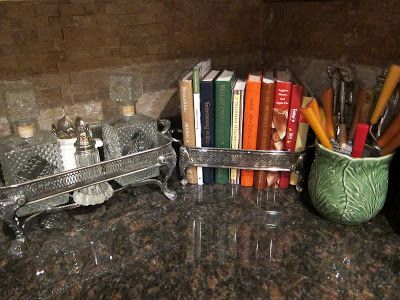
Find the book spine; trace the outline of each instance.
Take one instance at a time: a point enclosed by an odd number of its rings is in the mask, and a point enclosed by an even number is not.
[[[243,91],[240,91],[240,108],[239,127],[239,149],[243,149],[243,132],[244,114],[244,104],[245,90],[241,90]],[[237,178],[236,184],[240,184],[241,172],[242,171],[238,169]]]
[[[274,102],[273,115],[273,123],[271,131],[271,150],[277,150],[281,151],[285,149],[284,148],[286,133],[288,117],[289,105],[291,97],[291,91],[292,83],[290,82],[277,81],[275,88]],[[269,172],[267,177],[267,186],[279,187],[280,172]]]
[[[296,85],[292,85],[292,89],[290,105],[286,135],[285,145],[284,150],[292,152],[295,151],[295,148],[297,136],[299,120],[300,110],[302,100],[303,92],[303,87],[300,85],[294,84]],[[282,172],[281,175],[279,185],[280,188],[288,188],[290,179],[290,172]]]
[[[309,125],[302,114],[300,114],[299,118],[299,122],[296,140],[295,151],[295,152],[299,152],[304,151],[307,143],[308,132],[309,130]],[[296,173],[292,172],[290,178],[290,184],[293,185],[297,185],[299,180],[298,176]],[[305,108],[310,101],[314,98],[311,97],[303,97],[302,103],[301,107]]]
[[[200,99],[200,69],[196,66],[193,71],[193,91],[194,113],[195,135],[195,143],[196,147],[202,147],[201,136],[201,122]],[[200,185],[204,184],[203,183],[203,174],[202,167],[197,167],[197,183]]]
[[[179,81],[180,104],[181,106],[182,129],[183,131],[183,145],[190,147],[195,147],[195,132],[194,119],[193,98],[192,81],[190,80]],[[189,167],[186,172],[186,178],[190,184],[197,184],[197,171],[196,167]]]
[[[234,149],[239,149],[239,145],[240,115],[241,94],[240,91],[234,91],[233,96],[232,109],[232,113],[231,140],[231,148]],[[234,168],[230,170],[230,183],[233,184],[237,184],[238,173],[238,169]]]
[[[207,81],[209,82],[202,81],[200,84],[200,93],[201,115],[201,121],[202,143],[202,147],[215,147],[215,112],[214,89],[214,81]],[[214,168],[203,168],[203,184],[212,184],[214,181]]]
[[[259,112],[260,98],[261,86],[261,82],[254,82],[248,81],[246,87],[245,106],[243,130],[243,149],[250,150],[255,150],[257,145],[257,138],[258,124]],[[254,170],[241,170],[241,186],[253,186],[254,180]]]
[[[258,127],[257,148],[259,150],[266,150],[270,149],[271,137],[271,131],[274,99],[275,83],[272,81],[271,83],[263,82],[261,87],[260,108],[260,114]],[[255,171],[254,178],[254,186],[259,189],[265,189],[267,186],[267,179],[268,171]]]
[[[224,81],[220,82],[216,81],[216,95],[215,118],[215,146],[218,148],[230,148],[230,140],[231,106],[231,96],[232,90],[230,82],[226,82]],[[229,183],[229,169],[219,168],[215,168],[215,183],[220,184],[225,184]]]

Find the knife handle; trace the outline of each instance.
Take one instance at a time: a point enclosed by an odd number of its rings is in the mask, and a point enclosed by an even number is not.
[[[328,138],[335,138],[334,124],[333,117],[333,98],[334,96],[332,87],[329,87],[322,92],[322,97],[323,109],[325,113],[326,129],[326,131]]]
[[[370,120],[370,124],[374,125],[375,124],[376,124],[383,113],[392,94],[400,78],[400,66],[396,65],[391,65],[389,72],[385,80],[384,85],[380,94],[373,113]]]
[[[395,151],[396,148],[400,146],[400,130],[391,140],[385,147],[383,147],[381,154],[384,155],[390,154]]]
[[[349,140],[353,140],[358,122],[359,122],[359,119],[362,101],[363,91],[362,89],[359,89],[357,97],[357,99],[355,111],[353,117],[351,128],[349,132],[348,138]]]
[[[382,148],[386,146],[395,135],[399,132],[400,132],[400,114],[391,124],[389,127],[379,139],[377,142],[378,145]]]
[[[347,140],[347,134],[346,129],[347,131],[346,124],[344,123],[340,124],[339,125],[339,145],[341,149],[345,149],[346,148]]]
[[[370,119],[373,102],[373,91],[370,89],[365,89],[362,93],[362,95],[360,99],[361,100],[361,104],[359,118],[359,123],[368,123],[369,118]]]
[[[322,145],[328,149],[333,150],[333,147],[328,138],[322,127],[322,126],[314,112],[311,107],[306,107],[301,109],[301,112],[305,118],[307,122],[308,122],[315,133],[318,139]]]
[[[363,154],[367,137],[369,130],[369,125],[365,123],[359,123],[358,125],[357,123],[354,139],[352,151],[352,157],[356,158],[360,158],[364,155]]]

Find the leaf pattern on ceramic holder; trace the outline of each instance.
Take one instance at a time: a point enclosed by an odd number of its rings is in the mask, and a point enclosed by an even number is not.
[[[386,197],[388,182],[388,172],[391,156],[373,159],[354,159],[350,157],[331,152],[318,146],[316,152],[316,156],[311,169],[308,186],[311,202],[319,213],[328,220],[344,224],[358,224],[367,221],[376,215],[383,206]]]
[[[388,186],[388,173],[389,163],[385,164],[383,160],[369,160],[362,163],[357,162],[359,161],[350,161],[344,173],[344,180],[343,184],[347,198],[347,205],[346,209],[343,213],[342,218],[343,222],[350,223],[361,223],[370,219],[375,216],[380,211],[384,204],[386,198]]]
[[[312,166],[309,181],[309,191],[312,202],[317,211],[321,213],[326,218],[330,220],[336,220],[338,214],[340,214],[345,210],[346,202],[342,185],[342,177],[346,161],[340,156],[335,156],[328,152],[323,152],[319,149],[317,149],[316,158]],[[335,201],[332,200],[332,195],[335,195]]]

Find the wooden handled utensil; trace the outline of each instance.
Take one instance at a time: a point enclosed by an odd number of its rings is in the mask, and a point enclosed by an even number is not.
[[[391,124],[387,130],[385,132],[379,139],[377,142],[378,145],[382,148],[386,146],[400,131],[400,114]]]
[[[371,125],[375,125],[379,119],[382,115],[393,92],[400,78],[400,66],[396,65],[391,65],[387,76],[384,83],[382,90],[380,94],[376,105],[371,117],[370,122]]]
[[[345,91],[346,93],[345,86],[345,82],[343,79],[340,84],[340,92],[339,113],[339,145],[341,149],[345,149],[347,144],[347,129],[345,121]]]
[[[381,153],[383,155],[387,155],[393,153],[397,147],[400,147],[400,130],[390,141],[390,142],[383,147]]]
[[[335,138],[334,124],[333,115],[333,102],[334,98],[333,91],[332,87],[329,87],[322,92],[322,97],[323,108],[325,115],[326,133],[329,139],[334,138]]]
[[[321,122],[321,118],[319,106],[317,101],[314,97],[309,103],[308,105],[307,103],[307,107],[310,107],[314,113],[318,121]]]
[[[312,128],[321,144],[328,149],[333,150],[333,147],[328,138],[321,124],[316,115],[311,107],[306,107],[301,109],[301,111],[303,115]]]
[[[358,92],[356,105],[353,117],[352,123],[348,136],[349,141],[351,141],[353,140],[356,129],[356,127],[358,123],[360,115],[361,104],[362,100],[361,98],[363,94],[363,90],[361,88]]]

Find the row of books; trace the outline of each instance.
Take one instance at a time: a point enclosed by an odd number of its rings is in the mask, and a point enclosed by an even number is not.
[[[263,74],[259,73],[249,73],[247,80],[238,79],[234,71],[211,70],[211,61],[207,60],[199,63],[179,81],[183,137],[184,145],[190,147],[210,147],[255,150],[269,150],[302,151],[305,147],[308,131],[308,125],[300,115],[300,108],[306,106],[313,98],[303,96],[303,86],[293,82],[290,70],[276,71],[268,71]],[[191,184],[225,184],[230,183],[245,186],[254,186],[260,189],[268,187],[279,187],[284,188],[297,183],[297,176],[288,172],[279,172],[197,167],[192,167],[187,170],[186,177]]]

